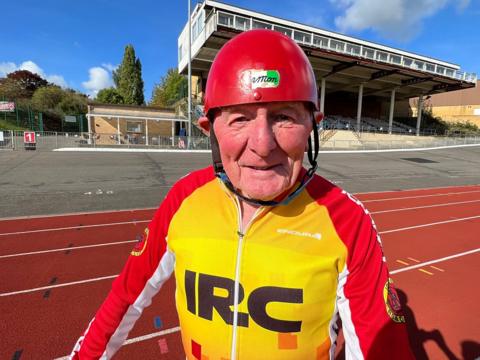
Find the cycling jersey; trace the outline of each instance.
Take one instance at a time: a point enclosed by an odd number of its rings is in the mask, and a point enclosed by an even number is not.
[[[346,359],[412,359],[398,299],[391,283],[377,232],[369,214],[354,197],[319,176],[315,176],[303,191],[286,206],[259,208],[246,228],[242,228],[238,199],[216,178],[212,166],[184,177],[175,184],[162,203],[148,227],[143,241],[137,244],[107,298],[75,347],[72,358],[111,358],[120,347],[143,310],[174,271],[176,280],[176,304],[186,358],[200,360],[231,359],[333,359],[337,333],[337,313],[341,317],[346,345]]]

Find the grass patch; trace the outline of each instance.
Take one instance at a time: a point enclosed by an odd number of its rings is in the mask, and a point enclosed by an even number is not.
[[[20,127],[0,119],[0,130],[18,130],[23,131],[28,130],[28,128]]]

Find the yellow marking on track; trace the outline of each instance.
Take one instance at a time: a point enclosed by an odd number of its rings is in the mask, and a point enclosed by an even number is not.
[[[417,263],[420,263],[420,260],[414,259],[416,258],[408,257],[406,258]]]
[[[395,261],[403,265],[408,265],[410,264],[404,261],[396,259],[398,260]]]
[[[421,268],[419,269],[418,270],[429,275],[434,275],[434,274],[428,271]]]
[[[445,270],[432,265],[430,267],[441,272],[445,272]]]

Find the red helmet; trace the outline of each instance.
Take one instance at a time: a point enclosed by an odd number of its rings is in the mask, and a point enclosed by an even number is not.
[[[278,32],[270,30],[259,29],[244,32],[236,36],[225,44],[216,56],[209,73],[205,92],[204,109],[206,114],[213,108],[252,103],[260,103],[282,101],[299,101],[311,103],[316,110],[318,110],[318,103],[317,88],[314,73],[310,63],[302,49],[290,38]]]

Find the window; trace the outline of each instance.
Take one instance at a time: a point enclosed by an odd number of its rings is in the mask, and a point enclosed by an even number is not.
[[[388,60],[388,53],[383,52],[379,51],[377,51],[376,56],[376,58],[377,60],[387,62]]]
[[[299,42],[306,43],[311,43],[311,36],[310,34],[299,31],[295,31],[294,34],[294,39]]]
[[[426,70],[430,72],[435,72],[435,65],[428,63],[426,63]]]
[[[336,51],[343,52],[345,48],[345,43],[340,41],[335,40],[331,40],[330,43],[330,47],[331,49]]]
[[[445,71],[445,68],[440,66],[437,66],[436,72],[439,74],[444,75]]]
[[[446,69],[446,75],[452,77],[453,77],[454,73],[454,70],[452,69]]]
[[[180,62],[183,57],[183,49],[181,44],[180,43],[178,50],[178,61]]]
[[[292,30],[287,28],[275,25],[274,26],[274,30],[282,33],[289,37],[293,36],[292,35]]]
[[[359,55],[360,53],[360,46],[351,44],[347,44],[346,49],[347,53],[354,55]]]
[[[235,28],[241,30],[245,31],[249,29],[249,26],[250,20],[246,18],[238,16],[236,16],[235,19]]]
[[[315,45],[323,48],[327,48],[328,46],[328,39],[323,37],[314,35],[313,40],[313,44]]]
[[[363,54],[362,55],[366,58],[373,59],[374,57],[375,50],[374,52],[374,50],[370,48],[365,48],[364,46],[363,50]]]
[[[267,23],[262,22],[257,20],[253,20],[252,24],[252,28],[255,29],[272,29],[272,25]]]
[[[413,60],[409,58],[405,58],[404,56],[403,62],[404,66],[408,67],[412,67]]]
[[[127,121],[126,124],[127,132],[140,133],[142,133],[143,132],[142,127],[142,122],[134,121]]]
[[[414,68],[421,70],[425,69],[424,68],[424,65],[425,63],[421,61],[415,60],[414,63]]]
[[[391,54],[390,57],[391,62],[395,64],[401,64],[401,56],[397,55],[395,55]]]
[[[233,15],[226,14],[221,12],[218,12],[218,24],[227,26],[232,27],[233,25]]]

